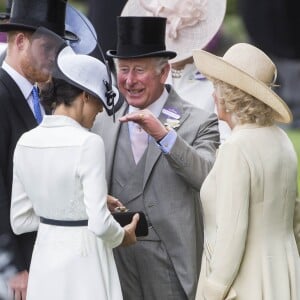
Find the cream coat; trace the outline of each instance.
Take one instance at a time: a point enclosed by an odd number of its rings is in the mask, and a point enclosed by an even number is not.
[[[285,133],[276,126],[266,127],[258,127],[254,125],[243,125],[235,128],[230,138],[220,147],[215,164],[200,190],[204,213],[205,246],[196,299],[218,300],[225,299],[258,300],[300,300],[300,262],[293,230],[293,217],[296,197],[297,181],[297,159],[293,146]]]

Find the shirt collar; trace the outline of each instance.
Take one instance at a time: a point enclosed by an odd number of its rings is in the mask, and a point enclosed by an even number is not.
[[[8,64],[4,61],[2,65],[2,67],[10,76],[15,82],[20,89],[26,100],[28,99],[31,93],[33,87],[32,83],[31,83],[24,77]]]
[[[85,128],[81,125],[74,119],[68,116],[64,115],[45,115],[43,118],[42,122],[40,125],[40,126],[45,127],[53,127],[72,126],[84,129],[88,131],[90,129]]]

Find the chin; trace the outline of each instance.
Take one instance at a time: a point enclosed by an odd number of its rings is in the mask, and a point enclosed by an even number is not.
[[[143,101],[142,99],[133,99],[129,97],[130,98],[126,98],[127,101],[129,105],[134,106],[132,107],[141,108],[142,110],[143,106],[144,108]]]
[[[36,72],[32,77],[33,77],[35,82],[40,82],[42,83],[47,82],[51,79],[50,74],[50,73],[43,72],[45,73],[39,72],[41,73]]]

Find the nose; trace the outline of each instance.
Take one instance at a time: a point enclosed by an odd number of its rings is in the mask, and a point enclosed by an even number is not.
[[[127,75],[126,78],[126,84],[129,85],[134,85],[137,81],[136,76],[133,70],[130,70]]]

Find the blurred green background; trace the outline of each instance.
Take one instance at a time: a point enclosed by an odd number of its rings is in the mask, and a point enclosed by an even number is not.
[[[223,24],[222,31],[222,43],[221,47],[218,51],[218,54],[222,55],[226,50],[231,45],[236,42],[243,42],[248,40],[248,38],[242,21],[238,13],[237,8],[237,4],[238,0],[227,0],[227,11],[225,19]],[[286,129],[287,133],[291,139],[295,147],[296,151],[298,155],[298,175],[300,172],[300,130],[292,130]],[[69,3],[71,3],[84,13],[86,14],[88,9],[88,4],[87,0],[69,0]],[[0,10],[4,12],[5,8],[6,0],[0,0]],[[300,192],[300,176],[298,176],[298,189]],[[98,0],[101,1],[114,1],[112,0]]]

